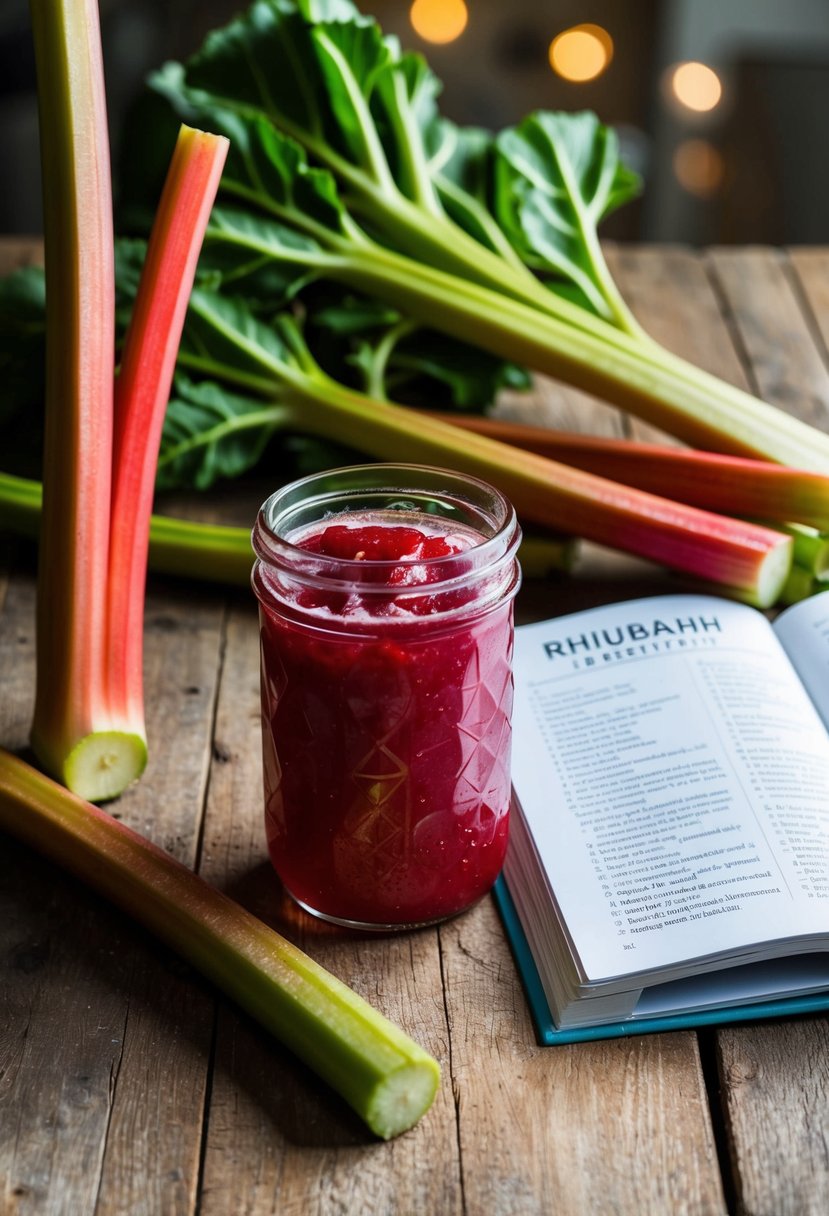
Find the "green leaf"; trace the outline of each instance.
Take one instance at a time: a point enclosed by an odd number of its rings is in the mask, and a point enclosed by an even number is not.
[[[311,29],[311,37],[327,93],[329,112],[324,134],[332,147],[365,172],[380,185],[387,188],[392,185],[388,166],[371,113],[371,99],[380,75],[390,62],[391,50],[376,23],[355,13],[350,19],[320,21]]]
[[[433,330],[420,329],[398,345],[388,367],[389,398],[399,403],[438,409],[454,408],[470,412],[478,412],[493,404],[501,388],[528,389],[531,381],[525,369]]]
[[[521,124],[500,134],[496,141],[493,212],[523,261],[539,274],[550,274],[575,286],[596,314],[611,318],[619,304],[618,294],[607,269],[598,243],[597,228],[602,218],[639,192],[639,178],[620,163],[616,133],[590,112],[575,113],[541,112],[528,116]]]
[[[530,376],[522,369],[439,332],[420,327],[378,300],[330,288],[314,295],[306,318],[305,335],[314,356],[328,374],[345,383],[352,383],[381,398],[403,404],[443,410],[452,406],[466,410],[480,410],[492,404],[501,387],[528,388]]]
[[[209,377],[219,377],[274,400],[292,374],[301,372],[303,359],[310,365],[310,355],[300,346],[301,359],[297,359],[298,336],[294,333],[287,318],[268,323],[260,319],[245,301],[197,288],[192,293],[180,350],[179,366],[202,372]]]
[[[432,129],[429,163],[435,184],[445,210],[452,220],[482,244],[509,260],[516,260],[513,250],[489,209],[494,151],[494,139],[490,133],[482,129],[469,127],[463,128],[443,119]]]
[[[165,419],[158,467],[157,484],[159,489],[187,488],[208,489],[221,478],[235,478],[246,472],[259,462],[271,436],[282,422],[278,407],[263,407],[262,402],[230,391],[226,387],[210,381],[194,382],[182,375],[177,375]]]
[[[594,228],[600,217],[632,194],[635,178],[619,165],[614,138],[590,115],[563,116],[539,115],[500,139],[496,169],[490,137],[478,132],[462,132],[440,117],[436,101],[440,85],[420,55],[401,53],[398,42],[345,0],[256,0],[248,12],[209,36],[203,49],[183,65],[169,65],[152,80],[184,121],[227,134],[232,147],[222,188],[345,255],[369,238],[418,262],[493,289],[582,328],[591,310],[627,332],[641,335],[603,264]],[[575,183],[559,191],[567,166],[575,168]],[[561,282],[569,284],[564,300],[554,295]],[[573,308],[568,298],[574,293],[587,308]],[[548,292],[532,271],[551,278]]]
[[[334,178],[329,171],[309,166],[305,151],[300,144],[277,128],[268,113],[259,110],[247,100],[244,74],[239,81],[230,73],[227,81],[220,79],[216,88],[229,88],[235,82],[242,99],[190,85],[190,73],[180,64],[170,63],[150,77],[151,87],[168,102],[182,120],[228,136],[230,148],[222,180],[222,189],[295,226],[315,239],[335,242],[341,237],[353,238]],[[208,41],[208,46],[224,45],[214,35]],[[207,72],[192,73],[201,81]]]
[[[202,49],[188,61],[184,84],[209,93],[215,101],[244,112],[260,111],[295,138],[319,139],[326,130],[328,109],[324,78],[312,48],[310,27],[307,18],[291,0],[257,0],[246,13],[241,14],[226,26],[209,34]]]

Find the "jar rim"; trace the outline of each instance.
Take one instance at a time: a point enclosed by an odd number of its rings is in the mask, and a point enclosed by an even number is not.
[[[261,506],[252,534],[252,544],[257,557],[267,565],[280,567],[297,562],[306,564],[311,558],[316,569],[315,577],[342,583],[360,575],[368,564],[376,573],[407,565],[437,569],[463,565],[468,568],[471,559],[477,571],[496,559],[518,532],[517,518],[510,502],[499,490],[479,478],[437,467],[410,463],[375,463],[342,467],[313,474],[290,483],[271,494]],[[437,502],[446,507],[467,506],[478,514],[471,528],[481,539],[457,554],[425,558],[409,557],[386,559],[371,558],[370,562],[309,552],[278,531],[275,525],[280,511],[285,518],[290,532],[290,521],[302,507],[313,501],[324,507],[327,502],[341,504],[338,509],[318,517],[314,522],[336,521],[337,516],[361,509],[347,506],[348,498],[368,494],[375,496],[401,493]],[[402,502],[398,505],[385,504],[385,510],[399,510],[402,516],[418,516],[417,504]],[[346,478],[355,484],[344,487],[335,485],[337,478]],[[425,483],[432,478],[441,485],[430,491]],[[429,516],[437,520],[452,520],[451,514]],[[490,536],[480,530],[483,522],[492,529]],[[340,578],[324,571],[343,571]],[[479,496],[478,504],[471,499],[470,491]],[[313,495],[315,484],[325,489]]]
[[[344,467],[302,478],[274,492],[260,508],[251,538],[258,559],[251,574],[254,591],[263,604],[281,603],[281,611],[304,615],[295,598],[301,589],[358,595],[368,604],[392,596],[401,607],[425,593],[436,600],[428,619],[433,622],[455,616],[460,608],[450,607],[453,593],[486,586],[484,594],[466,607],[466,612],[484,612],[505,596],[512,597],[521,582],[516,554],[521,535],[514,509],[503,493],[476,477],[426,465],[380,463]],[[288,538],[349,514],[368,513],[373,510],[397,517],[408,526],[419,527],[425,519],[472,533],[477,539],[468,547],[442,557],[382,559],[341,558],[313,552]],[[382,576],[405,565],[430,571],[427,578],[400,585]],[[403,627],[403,620],[386,620],[390,627]],[[285,595],[290,586],[293,605],[289,610]]]

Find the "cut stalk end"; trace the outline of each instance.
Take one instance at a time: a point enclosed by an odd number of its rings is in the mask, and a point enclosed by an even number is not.
[[[424,1055],[424,1059],[407,1065],[383,1079],[378,1085],[370,1101],[366,1115],[366,1121],[371,1130],[382,1139],[388,1140],[410,1129],[431,1105],[436,1094],[440,1080],[440,1069],[436,1061]]]
[[[119,796],[129,785],[140,777],[147,763],[147,746],[145,738],[141,734],[124,731],[107,730],[91,733],[79,741],[66,758],[59,776],[69,790],[90,802],[103,802]]]
[[[769,608],[779,602],[792,570],[792,546],[778,545],[770,550],[758,566],[755,585],[755,598],[751,599],[759,608]]]

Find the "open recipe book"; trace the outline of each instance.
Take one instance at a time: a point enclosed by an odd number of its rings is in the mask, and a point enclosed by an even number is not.
[[[707,596],[674,594],[603,607],[516,629],[513,781],[515,798],[509,853],[497,894],[543,1042],[557,1042],[829,1007],[829,597],[827,592],[785,611],[773,625],[752,607]]]

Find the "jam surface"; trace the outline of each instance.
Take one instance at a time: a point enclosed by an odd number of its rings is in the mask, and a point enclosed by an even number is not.
[[[270,858],[289,891],[300,902],[325,917],[371,925],[406,925],[438,919],[466,908],[489,889],[503,864],[508,827],[512,616],[511,599],[476,615],[476,590],[466,589],[446,617],[446,593],[436,589],[443,574],[439,560],[464,552],[479,539],[473,532],[359,520],[317,525],[294,542],[307,553],[366,565],[363,578],[346,592],[304,588],[294,594],[295,611],[284,612],[266,604],[261,607],[266,820]]]

